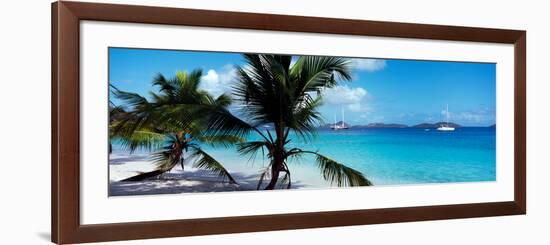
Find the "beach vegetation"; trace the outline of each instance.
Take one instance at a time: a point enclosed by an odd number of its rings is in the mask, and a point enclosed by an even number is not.
[[[204,126],[209,118],[205,116],[195,115],[191,118],[187,118],[190,113],[187,108],[191,105],[195,107],[206,106],[214,110],[228,112],[228,107],[231,103],[231,98],[225,94],[215,97],[200,88],[202,70],[198,69],[191,72],[178,72],[174,77],[169,79],[159,73],[154,79],[152,85],[158,88],[158,92],[149,92],[149,99],[136,93],[126,92],[112,87],[114,96],[124,102],[125,109],[111,110],[113,120],[110,127],[112,137],[120,141],[122,146],[133,153],[136,149],[142,149],[153,151],[152,158],[156,166],[155,170],[138,174],[124,180],[129,181],[139,181],[158,176],[178,166],[184,169],[186,162],[193,162],[195,167],[213,172],[223,179],[227,179],[231,183],[236,183],[235,180],[222,164],[204,150],[201,145],[208,145],[216,147],[230,147],[245,140],[237,136],[228,134],[219,135],[212,131],[208,132]]]
[[[206,106],[201,109],[201,113],[208,113],[210,118],[206,123],[207,129],[221,135],[236,135],[244,137],[250,133],[258,134],[260,140],[243,142],[238,144],[238,152],[244,155],[255,155],[259,153],[265,154],[269,160],[267,165],[260,174],[257,189],[291,188],[292,184],[291,175],[289,164],[307,155],[312,156],[324,179],[338,186],[369,186],[373,183],[362,173],[314,150],[306,150],[290,146],[291,140],[289,136],[291,133],[306,141],[312,140],[315,136],[317,128],[322,122],[322,117],[318,110],[322,103],[322,90],[336,86],[341,81],[350,81],[352,77],[351,72],[351,60],[346,58],[313,56],[300,56],[293,62],[292,56],[280,55],[244,54],[245,65],[236,69],[236,76],[232,92],[232,97],[236,102],[236,110],[240,116],[235,115]],[[193,118],[200,114],[195,114],[186,118]]]

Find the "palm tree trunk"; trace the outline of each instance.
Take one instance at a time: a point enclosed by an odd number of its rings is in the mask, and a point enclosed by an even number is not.
[[[177,139],[174,144],[173,147],[172,155],[170,159],[171,163],[169,167],[139,174],[135,176],[124,179],[121,181],[140,181],[155,177],[169,171],[180,162],[180,160],[183,154],[183,147],[182,140],[180,135],[176,135]],[[183,171],[183,166],[182,169]]]
[[[284,152],[284,144],[285,140],[283,134],[283,129],[281,124],[277,124],[276,126],[275,124],[276,138],[277,136],[276,143],[276,149],[274,150],[273,157],[273,162],[271,166],[271,178],[270,182],[265,189],[266,190],[273,190],[275,187],[278,181],[280,172],[282,170],[284,158],[283,156]]]
[[[166,172],[171,169],[165,169],[161,170],[156,170],[139,174],[135,176],[131,177],[121,180],[122,181],[140,181],[155,177],[162,174]]]
[[[280,165],[278,165],[274,163],[271,168],[271,178],[270,182],[265,189],[266,190],[273,190],[275,187],[278,181],[280,170]]]

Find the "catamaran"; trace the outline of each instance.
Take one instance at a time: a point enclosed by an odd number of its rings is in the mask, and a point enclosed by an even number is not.
[[[445,113],[446,115],[446,124],[444,125],[442,125],[436,129],[439,131],[453,131],[456,129],[453,127],[449,126],[449,114],[448,103],[447,106]]]
[[[344,110],[342,107],[342,121],[340,125],[337,124],[336,119],[336,115],[334,118],[334,123],[331,127],[332,130],[338,130],[349,129],[349,127],[345,125],[344,120]]]

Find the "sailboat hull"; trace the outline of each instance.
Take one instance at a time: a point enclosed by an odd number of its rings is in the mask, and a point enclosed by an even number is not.
[[[446,114],[446,124],[444,125],[442,125],[436,129],[439,131],[454,131],[455,129],[454,127],[450,127],[448,126],[449,124],[449,108],[447,103],[445,114]]]
[[[336,118],[335,116],[335,121],[333,126],[331,126],[331,129],[334,130],[340,130],[349,129],[349,127],[345,125],[344,120],[344,111],[342,107],[342,120],[341,125],[338,125],[336,122]]]

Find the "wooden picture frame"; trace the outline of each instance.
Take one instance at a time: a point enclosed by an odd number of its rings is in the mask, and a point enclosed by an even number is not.
[[[185,236],[311,228],[447,219],[526,214],[526,31],[434,25],[294,16],[169,8],[75,2],[62,2],[52,3],[52,143],[51,176],[52,206],[51,227],[52,241],[58,244]],[[233,217],[89,225],[80,225],[80,153],[79,36],[79,23],[84,20],[194,26],[301,32],[423,39],[514,44],[514,82],[515,86],[514,111],[515,115],[514,128],[514,201],[504,202],[375,209]]]

